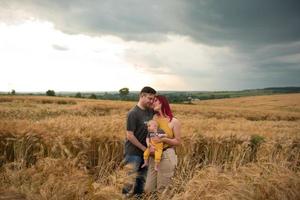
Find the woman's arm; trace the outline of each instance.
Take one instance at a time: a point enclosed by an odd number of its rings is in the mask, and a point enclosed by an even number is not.
[[[166,138],[168,137],[161,138],[161,141],[168,144],[173,146],[177,146],[181,144],[181,125],[179,121],[175,118],[173,118],[173,127],[172,129],[174,134],[174,138]]]

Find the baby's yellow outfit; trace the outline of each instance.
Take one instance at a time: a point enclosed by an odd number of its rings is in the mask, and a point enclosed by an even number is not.
[[[162,154],[164,145],[163,142],[156,142],[152,140],[152,138],[158,136],[159,134],[163,134],[165,133],[161,130],[157,132],[150,132],[149,135],[149,140],[150,144],[154,146],[155,149],[154,156],[155,163],[159,163],[161,159]],[[148,160],[150,153],[150,151],[149,146],[144,152],[144,160]]]

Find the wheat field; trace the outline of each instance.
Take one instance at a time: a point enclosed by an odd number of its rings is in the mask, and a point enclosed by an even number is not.
[[[224,200],[235,199],[279,199],[300,199],[300,94],[262,96],[202,101],[196,101],[191,105],[171,104],[174,114],[181,121],[183,144],[175,149],[178,155],[178,163],[171,187],[166,193],[143,197],[143,199],[169,199],[173,200],[186,199]],[[121,190],[126,174],[126,168],[121,165],[122,160],[125,134],[125,120],[128,110],[137,103],[131,102],[96,100],[56,97],[10,96],[0,96],[0,199],[122,199]]]

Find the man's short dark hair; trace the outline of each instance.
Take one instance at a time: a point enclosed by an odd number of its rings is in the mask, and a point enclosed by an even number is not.
[[[140,94],[144,93],[153,94],[155,95],[156,94],[156,90],[155,90],[152,88],[148,86],[146,86],[143,88],[142,89],[140,92]]]

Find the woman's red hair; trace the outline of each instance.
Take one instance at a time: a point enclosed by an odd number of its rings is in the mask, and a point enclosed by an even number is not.
[[[161,95],[158,95],[154,98],[158,99],[158,100],[161,104],[161,109],[164,116],[168,116],[170,118],[170,122],[173,118],[173,115],[168,101],[166,97]],[[159,116],[159,113],[158,114]]]

